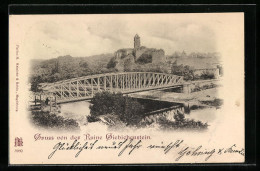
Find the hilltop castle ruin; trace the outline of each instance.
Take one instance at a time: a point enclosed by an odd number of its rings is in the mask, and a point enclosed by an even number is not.
[[[140,38],[138,34],[136,34],[134,38],[134,48],[136,49],[140,48],[141,43],[140,42]]]
[[[118,60],[126,58],[133,58],[131,59],[135,61],[134,62],[146,64],[144,63],[154,63],[165,62],[166,60],[165,53],[163,49],[147,48],[145,46],[141,46],[141,42],[140,38],[138,34],[136,34],[134,38],[134,48],[128,48],[120,49],[115,52],[115,56],[116,60]]]

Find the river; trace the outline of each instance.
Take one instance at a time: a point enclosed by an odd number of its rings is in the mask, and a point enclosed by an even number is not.
[[[215,121],[217,116],[216,111],[219,110],[214,107],[197,107],[184,105],[179,103],[167,102],[155,100],[141,99],[137,99],[139,103],[140,103],[145,106],[145,110],[146,112],[150,112],[175,106],[185,107],[185,118],[193,119],[196,121],[202,121],[203,123],[207,123],[206,122],[210,125],[214,125],[214,121]],[[100,126],[103,125],[97,122],[95,123],[88,123],[86,117],[86,116],[90,115],[90,111],[89,107],[91,103],[87,101],[82,101],[78,102],[61,104],[61,111],[60,115],[61,115],[66,118],[71,118],[76,120],[79,124],[81,128],[88,126],[88,131],[91,129],[95,130],[99,128],[101,130],[107,127],[105,126],[107,125]]]

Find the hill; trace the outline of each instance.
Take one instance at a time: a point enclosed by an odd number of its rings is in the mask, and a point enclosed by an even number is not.
[[[100,73],[111,72],[112,69],[108,69],[106,68],[107,64],[114,54],[100,54],[102,55],[98,55],[86,57],[73,57],[69,55],[65,56],[59,56],[59,57],[47,60],[32,60],[31,62],[30,75],[30,81],[31,83],[35,82],[39,83],[46,82],[55,82],[61,80],[73,78],[83,76],[96,74]]]
[[[171,56],[167,56],[165,61],[159,61],[153,62],[153,58],[149,58],[150,56],[145,55],[145,61],[141,56],[137,61],[135,57],[131,53],[124,56],[116,54],[108,53],[110,54],[103,54],[85,57],[73,57],[69,55],[59,57],[47,60],[32,60],[31,63],[30,75],[31,91],[37,91],[39,83],[47,82],[51,83],[52,82],[84,76],[104,73],[115,72],[129,72],[133,71],[144,72],[155,72],[172,73],[177,74],[173,71],[180,69],[183,77],[185,74],[183,73],[188,73],[188,79],[190,79],[190,75],[193,69],[211,68],[215,68],[220,62],[219,56],[210,54],[198,57],[197,56],[187,55],[181,57]],[[183,69],[186,68],[187,72],[183,72]]]

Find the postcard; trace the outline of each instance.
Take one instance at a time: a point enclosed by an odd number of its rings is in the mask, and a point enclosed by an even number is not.
[[[9,15],[9,165],[25,164],[36,165],[65,164],[84,164],[88,165],[101,164],[165,164],[188,163],[243,163],[245,159],[245,153],[244,56],[244,13],[171,13],[155,14],[113,14]]]

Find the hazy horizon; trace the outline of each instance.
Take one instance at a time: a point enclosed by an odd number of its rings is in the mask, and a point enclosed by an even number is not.
[[[69,55],[73,57],[85,57],[103,54],[114,53],[116,50],[124,48],[133,48],[133,40],[136,33],[141,37],[141,46],[145,46],[149,48],[163,49],[166,55],[171,55],[176,51],[182,52],[183,50],[187,53],[195,52],[206,53],[220,52],[217,45],[221,43],[220,35],[225,35],[225,30],[220,29],[230,23],[230,19],[234,18],[232,15],[228,17],[219,13],[203,14],[196,14],[188,13],[186,14],[97,14],[75,15],[30,15],[25,17],[29,22],[25,22],[22,28],[26,38],[26,47],[31,59],[49,59]]]

